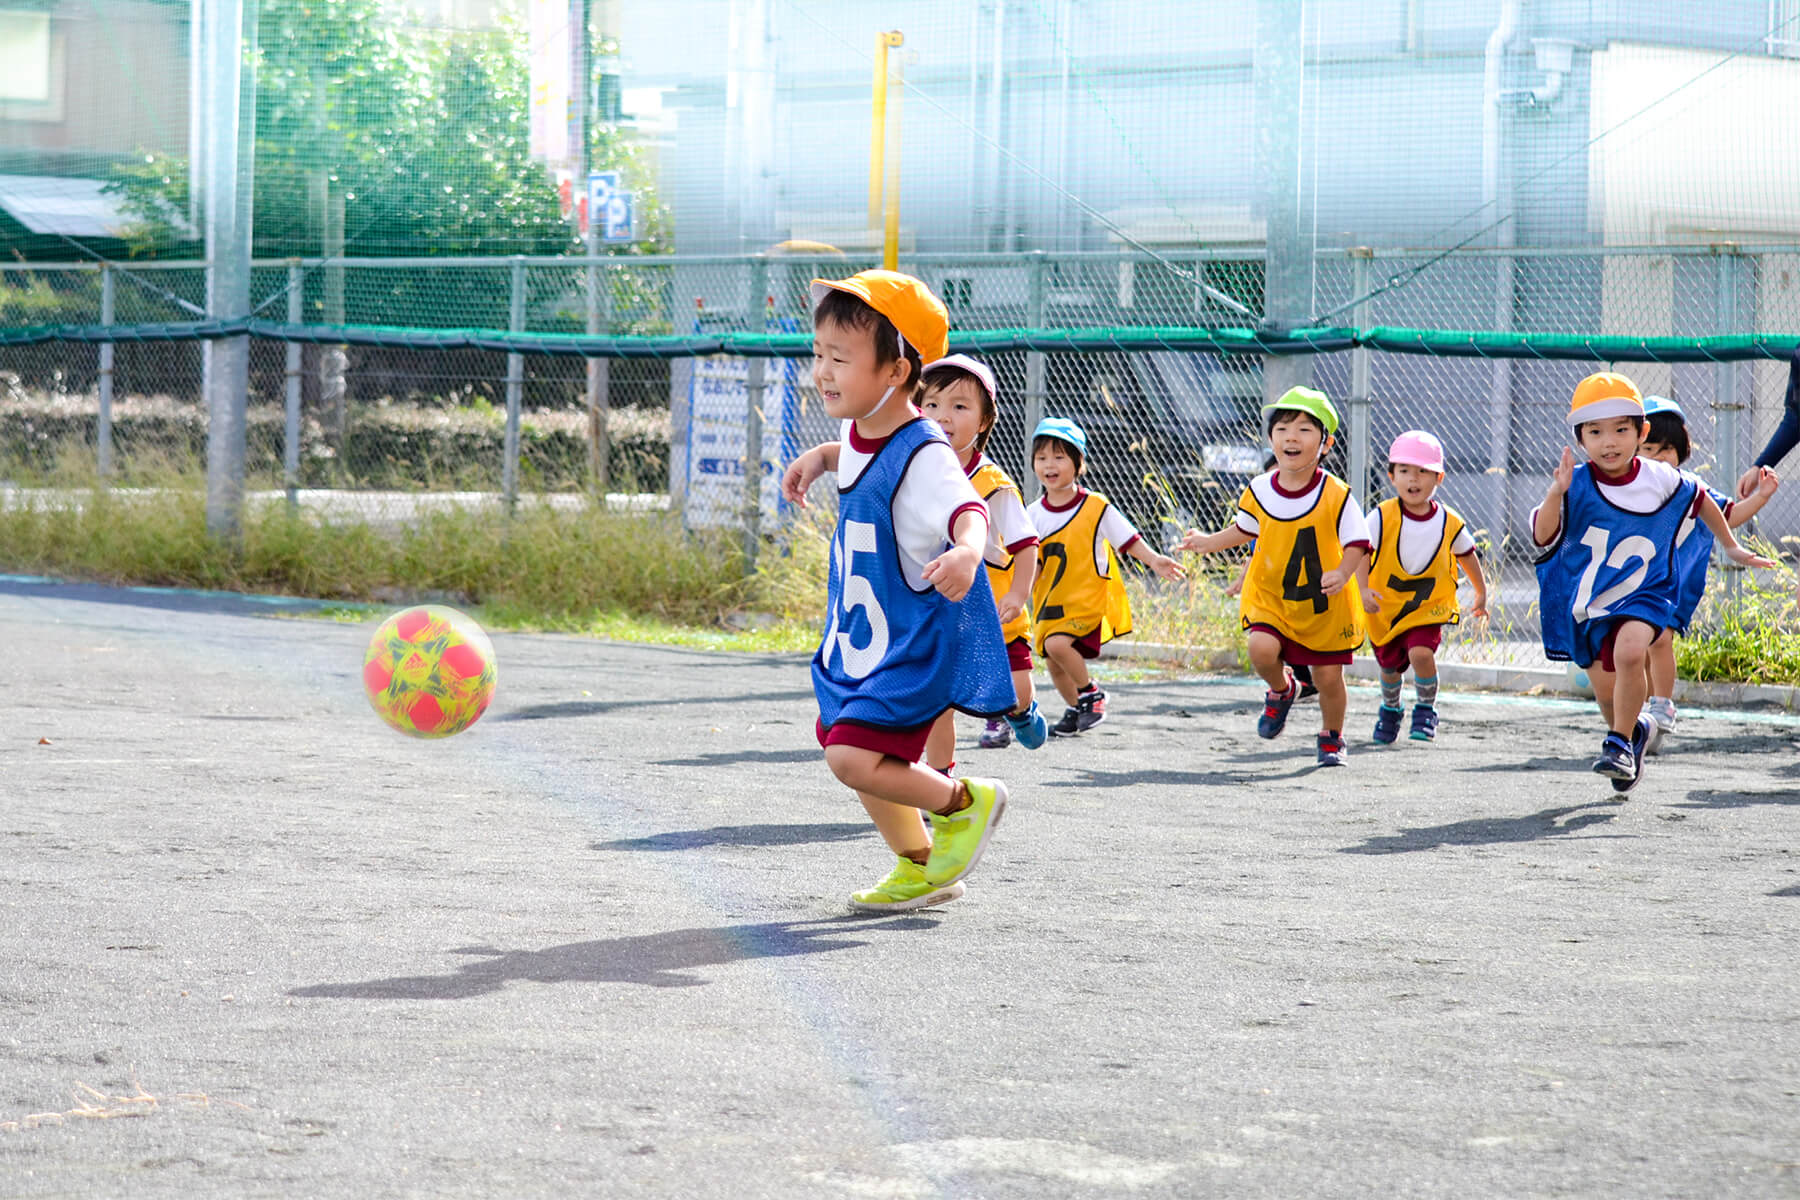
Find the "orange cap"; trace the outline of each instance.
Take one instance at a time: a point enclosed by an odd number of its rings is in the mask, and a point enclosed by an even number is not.
[[[871,269],[842,280],[813,279],[810,290],[815,309],[829,290],[841,291],[857,297],[891,322],[904,340],[918,352],[923,365],[944,357],[948,348],[948,314],[944,305],[923,282],[909,275],[882,269]]]
[[[1584,378],[1574,390],[1566,422],[1572,426],[1613,417],[1630,416],[1641,418],[1645,415],[1643,397],[1637,385],[1625,376],[1610,372],[1599,372]]]

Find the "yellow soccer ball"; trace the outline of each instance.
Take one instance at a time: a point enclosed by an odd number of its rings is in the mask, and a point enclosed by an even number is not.
[[[489,638],[475,621],[460,611],[441,605],[421,605],[393,613],[376,629],[368,644],[363,667],[363,682],[371,707],[390,727],[415,738],[443,738],[465,730],[479,719],[493,698],[497,677],[494,654]]]

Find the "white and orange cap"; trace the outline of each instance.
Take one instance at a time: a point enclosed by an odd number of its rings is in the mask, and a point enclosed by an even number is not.
[[[1574,428],[1588,422],[1617,417],[1634,417],[1641,420],[1645,415],[1645,407],[1641,391],[1635,383],[1625,376],[1610,372],[1599,372],[1586,377],[1574,389],[1567,423]]]
[[[1410,465],[1443,475],[1445,471],[1443,445],[1435,435],[1421,430],[1409,430],[1399,435],[1392,444],[1388,457],[1389,465],[1398,464]]]
[[[986,364],[965,354],[953,354],[933,361],[924,367],[921,378],[928,381],[935,372],[952,369],[959,369],[974,377],[986,391],[990,402],[998,407],[998,393],[997,380],[992,369]]]
[[[885,317],[894,325],[904,343],[911,345],[918,353],[923,365],[942,359],[948,349],[948,314],[943,302],[919,279],[899,272],[872,268],[841,280],[813,279],[810,286],[810,296],[815,309],[829,291],[841,291],[856,297]]]

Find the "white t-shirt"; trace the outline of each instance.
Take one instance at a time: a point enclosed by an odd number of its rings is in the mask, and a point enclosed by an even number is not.
[[[949,546],[955,521],[962,511],[972,509],[980,513],[984,524],[988,522],[987,509],[969,481],[953,449],[938,430],[938,436],[914,454],[896,490],[892,508],[902,572],[908,585],[918,591],[929,585],[923,579],[923,569]],[[851,487],[886,441],[872,443],[856,434],[853,420],[845,420],[840,429],[838,479],[839,488]]]
[[[1107,549],[1108,543],[1121,557],[1139,537],[1139,533],[1117,506],[1108,501],[1097,524],[1092,548],[1096,572],[1102,577],[1110,577],[1110,570]],[[1027,512],[1040,540],[1046,540],[1063,528],[1073,517],[1089,494],[1087,490],[1078,488],[1074,498],[1067,506],[1053,507],[1047,503],[1047,496],[1040,496],[1027,507]]]
[[[1312,483],[1299,494],[1288,494],[1279,487],[1275,470],[1252,478],[1248,485],[1257,501],[1271,517],[1282,520],[1295,520],[1307,515],[1319,501],[1319,493],[1324,484],[1325,472],[1316,469]],[[1338,530],[1339,542],[1346,549],[1359,545],[1366,549],[1372,548],[1367,521],[1353,493],[1347,499],[1339,518]],[[1235,518],[1236,527],[1253,537],[1259,535],[1259,519],[1240,507]]]
[[[1684,474],[1677,468],[1657,460],[1637,457],[1623,477],[1614,480],[1594,471],[1593,477],[1603,498],[1616,507],[1635,513],[1650,513],[1659,510],[1684,483]],[[1537,515],[1544,505],[1540,504],[1532,509],[1529,521],[1535,537]],[[1559,511],[1557,529],[1550,539],[1537,545],[1550,545],[1561,531]],[[1698,492],[1690,517],[1699,511],[1700,496],[1705,492]]]
[[[988,497],[989,527],[986,561],[996,566],[1005,567],[1012,557],[1039,541],[1037,530],[1027,513],[1022,499],[1015,489],[1001,488]],[[982,454],[968,470],[969,475],[992,460]]]
[[[1445,508],[1434,500],[1430,514],[1422,519],[1402,509],[1402,522],[1398,537],[1398,558],[1400,567],[1406,574],[1417,576],[1429,568],[1443,537],[1447,520]],[[1476,544],[1465,523],[1450,547],[1452,554],[1458,557],[1476,551]],[[1378,507],[1367,514],[1366,520],[1371,546],[1379,546],[1382,535],[1382,510]]]

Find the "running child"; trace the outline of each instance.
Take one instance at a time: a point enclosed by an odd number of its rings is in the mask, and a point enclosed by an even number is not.
[[[1714,541],[1710,532],[1691,520],[1683,524],[1676,546],[1676,566],[1680,589],[1673,632],[1684,635],[1705,589]],[[1672,697],[1677,673],[1673,637],[1652,643],[1649,666],[1651,693],[1646,710],[1653,723],[1644,754],[1658,755],[1665,739],[1675,730],[1677,713]],[[1691,445],[1683,412],[1675,401],[1658,395],[1643,398],[1649,429],[1639,455],[1681,468],[1691,454]],[[1745,499],[1735,501],[1713,488],[1705,487],[1733,530],[1743,525],[1765,505],[1780,485],[1777,475],[1766,466],[1757,468],[1752,490]]]
[[[1032,662],[1030,597],[1038,562],[1038,533],[1027,514],[1019,487],[985,452],[998,417],[996,379],[992,370],[980,361],[961,354],[941,358],[924,368],[920,409],[943,429],[977,493],[988,507],[989,527],[985,559],[1006,646],[1016,697],[1016,706],[1001,719],[989,719],[977,742],[981,748],[1003,748],[1016,738],[1025,749],[1039,749],[1047,739],[1048,725],[1036,704]],[[934,727],[926,751],[927,764],[947,775],[954,766],[954,714],[946,710]]]
[[[1539,583],[1542,636],[1546,657],[1586,667],[1608,730],[1592,769],[1611,780],[1615,792],[1627,793],[1640,782],[1652,720],[1640,714],[1650,693],[1648,666],[1652,645],[1669,637],[1679,602],[1679,579],[1674,552],[1682,524],[1697,515],[1734,561],[1751,567],[1774,565],[1738,545],[1716,503],[1695,480],[1666,463],[1638,456],[1648,425],[1639,388],[1625,376],[1603,371],[1583,379],[1574,390],[1567,422],[1588,461],[1578,466],[1566,445],[1543,501],[1531,514]]]
[[[1245,547],[1246,554],[1233,581],[1222,590],[1226,597],[1239,597],[1249,573],[1250,563],[1254,555],[1255,543],[1253,538]],[[1288,668],[1302,687],[1298,699],[1303,700],[1318,696],[1318,690],[1313,682],[1310,668],[1304,664],[1290,663]],[[1277,459],[1272,450],[1264,454],[1262,470],[1266,472],[1275,469]]]
[[[887,878],[850,898],[852,907],[867,911],[902,911],[946,902],[964,894],[962,879],[978,862],[1005,809],[1008,791],[999,780],[945,777],[918,762],[933,723],[952,706],[988,718],[1011,711],[1015,696],[983,561],[988,515],[941,430],[911,404],[925,362],[941,358],[947,347],[947,310],[921,281],[897,272],[872,270],[838,281],[814,280],[813,379],[826,412],[842,421],[839,443],[802,454],[782,477],[785,498],[803,505],[806,488],[835,461],[840,510],[831,550],[826,630],[811,669],[820,710],[816,734],[834,777],[856,792],[897,861]]]
[[[1185,574],[1178,562],[1150,548],[1127,518],[1102,495],[1079,486],[1088,464],[1085,432],[1070,419],[1044,418],[1033,433],[1032,467],[1045,492],[1027,508],[1038,535],[1041,567],[1032,590],[1033,620],[1038,649],[1045,659],[1052,680],[1067,705],[1062,718],[1049,729],[1054,736],[1072,736],[1091,729],[1106,719],[1107,696],[1091,679],[1086,662],[1097,657],[1103,644],[1131,632],[1131,613],[1116,555],[1130,555],[1165,579],[1177,580]]]
[[[1339,421],[1336,409],[1322,392],[1297,386],[1261,410],[1265,433],[1276,456],[1276,468],[1252,479],[1242,492],[1234,524],[1208,535],[1191,529],[1176,549],[1210,554],[1256,542],[1239,605],[1252,666],[1268,686],[1257,734],[1269,740],[1279,735],[1301,690],[1288,664],[1309,665],[1319,694],[1322,728],[1317,738],[1317,760],[1320,766],[1344,766],[1348,756],[1342,733],[1349,700],[1342,672],[1365,637],[1365,622],[1358,589],[1346,587],[1368,555],[1370,544],[1365,518],[1347,483],[1323,470],[1322,460],[1332,446]]]
[[[1397,494],[1379,505],[1367,516],[1372,555],[1358,572],[1372,649],[1379,668],[1382,698],[1373,734],[1374,742],[1395,743],[1404,713],[1400,703],[1404,673],[1411,666],[1417,698],[1411,714],[1409,737],[1415,740],[1434,741],[1440,720],[1435,707],[1438,686],[1436,657],[1444,625],[1461,621],[1456,592],[1458,567],[1468,576],[1474,592],[1470,615],[1478,621],[1487,617],[1487,587],[1473,538],[1460,515],[1433,499],[1446,474],[1441,440],[1427,431],[1402,432],[1389,449],[1387,475]]]

